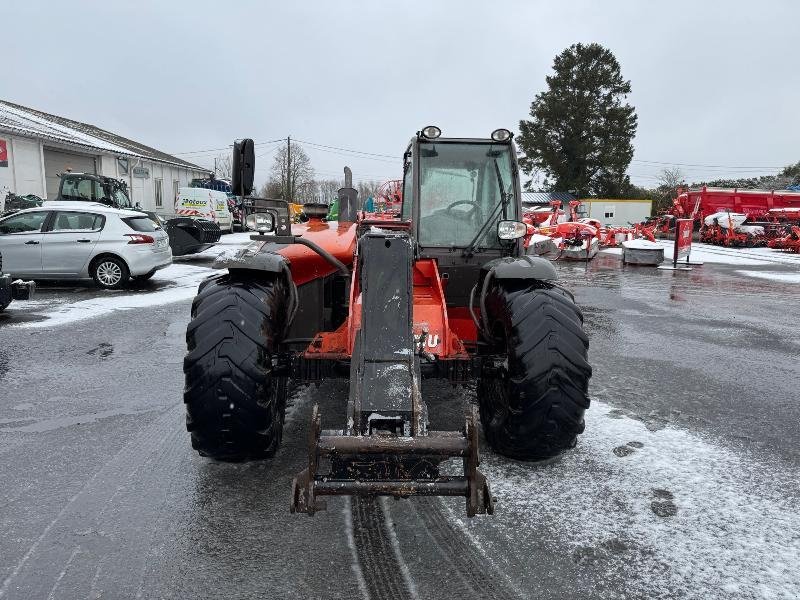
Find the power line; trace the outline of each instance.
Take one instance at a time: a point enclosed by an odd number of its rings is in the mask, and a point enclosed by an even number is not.
[[[184,155],[199,154],[227,150],[233,147],[232,144],[222,148],[209,149],[185,152],[176,152],[170,153],[175,156]],[[259,142],[253,145],[258,146],[270,144],[278,142],[284,142],[284,138],[283,138],[261,142]]]
[[[327,145],[296,139],[294,141],[324,152],[357,158],[361,158],[383,162],[387,162],[395,163],[399,162],[399,157],[386,154],[382,154],[356,150]]]
[[[655,161],[639,159],[632,159],[632,162],[671,166],[679,166],[705,168],[719,168],[735,170],[775,170],[782,169],[785,167],[761,166],[741,166],[719,165],[712,165],[689,163]]]

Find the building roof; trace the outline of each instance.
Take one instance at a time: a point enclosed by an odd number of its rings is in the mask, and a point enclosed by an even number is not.
[[[573,195],[567,192],[522,192],[522,204],[533,204],[548,205],[552,201],[561,201],[564,203],[577,199]]]
[[[11,133],[29,137],[42,138],[69,145],[74,145],[94,150],[155,161],[203,171],[209,170],[199,166],[124,137],[107,131],[93,125],[71,120],[3,100],[0,100],[0,129]]]

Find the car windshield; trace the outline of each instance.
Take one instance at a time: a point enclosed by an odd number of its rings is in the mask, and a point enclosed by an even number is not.
[[[483,227],[483,232],[475,243],[476,247],[496,248],[500,246],[496,232],[497,222],[502,219],[516,219],[516,208],[513,200],[514,180],[512,173],[511,146],[492,144],[432,142],[420,144],[419,165],[420,169],[419,216],[419,243],[424,246],[467,247]]]

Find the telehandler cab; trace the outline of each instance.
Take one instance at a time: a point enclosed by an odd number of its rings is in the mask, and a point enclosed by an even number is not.
[[[367,215],[357,206],[357,193],[348,177],[339,194],[339,222],[325,222],[326,206],[306,205],[309,222],[292,226],[286,201],[258,200],[263,212],[247,216],[254,243],[234,257],[220,259],[217,266],[228,270],[203,282],[192,305],[185,360],[187,424],[194,448],[201,454],[226,461],[272,456],[280,444],[289,382],[318,382],[327,378],[350,379],[344,430],[322,430],[318,407],[313,407],[307,466],[292,483],[290,511],[312,514],[327,507],[321,497],[330,495],[465,496],[467,516],[494,512],[488,482],[478,469],[478,421],[475,409],[468,410],[463,431],[431,431],[428,426],[428,409],[423,397],[423,379],[436,376],[457,384],[475,383],[480,418],[489,447],[500,454],[522,460],[546,459],[574,446],[583,429],[591,370],[582,314],[569,293],[555,284],[557,273],[549,261],[523,254],[520,188],[515,149],[510,131],[498,129],[487,139],[441,138],[439,129],[430,125],[414,136],[403,155],[402,209],[396,214]],[[252,190],[254,162],[253,140],[234,143],[234,194],[248,196]],[[463,459],[463,476],[440,475],[439,464],[454,457]]]

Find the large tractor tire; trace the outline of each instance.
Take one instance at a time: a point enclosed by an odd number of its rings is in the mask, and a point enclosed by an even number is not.
[[[507,360],[493,372],[481,377],[478,386],[478,395],[481,418],[488,443],[493,450],[508,457],[523,460],[544,460],[575,446],[578,434],[584,430],[584,412],[589,407],[588,384],[592,370],[587,360],[588,339],[583,330],[583,316],[569,294],[558,288],[539,288],[519,283],[509,284],[497,283],[489,290],[485,304],[493,337],[492,343],[496,353],[507,355]]]
[[[276,355],[287,317],[288,291],[286,282],[280,275],[258,280],[244,276],[225,274],[208,279],[201,286],[191,308],[192,319],[186,333],[188,353],[184,359],[185,387],[184,396],[187,412],[187,429],[191,434],[192,446],[202,455],[220,460],[235,461],[266,458],[276,453],[281,440],[287,393],[287,377],[272,376],[272,357]]]

